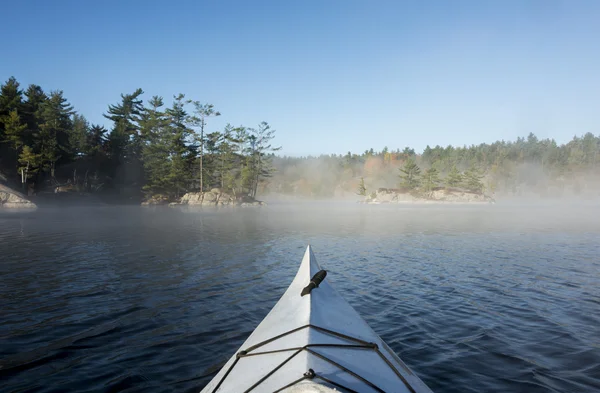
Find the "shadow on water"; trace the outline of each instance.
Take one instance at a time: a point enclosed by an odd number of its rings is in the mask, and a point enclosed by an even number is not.
[[[309,204],[293,209],[276,203],[262,210],[193,210],[104,207],[63,209],[40,209],[33,213],[0,215],[0,311],[0,378],[6,392],[37,391],[200,391],[274,305],[292,279],[307,243],[313,244],[319,262],[329,270],[332,283],[384,339],[436,392],[503,391],[600,391],[600,261],[599,208],[511,207],[368,206]]]

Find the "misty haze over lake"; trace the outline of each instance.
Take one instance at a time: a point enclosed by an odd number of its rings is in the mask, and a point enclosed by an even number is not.
[[[600,207],[564,205],[399,206],[342,204],[338,202],[291,204],[274,202],[262,209],[185,210],[164,208],[114,207],[51,209],[0,215],[0,309],[2,313],[0,356],[0,373],[4,391],[199,391],[258,324],[284,292],[295,273],[308,242],[335,287],[397,353],[435,392],[506,391],[598,391],[600,387],[600,232]]]

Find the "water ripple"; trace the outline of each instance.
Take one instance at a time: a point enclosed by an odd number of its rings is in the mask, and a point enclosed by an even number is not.
[[[163,209],[105,208],[37,211],[26,215],[0,216],[0,311],[0,378],[5,392],[118,391],[197,392],[208,382],[277,301],[294,275],[307,243],[311,243],[334,285],[382,337],[436,392],[515,391],[540,392],[587,392],[600,391],[600,227],[589,211],[564,212],[470,208],[413,208],[369,206],[336,209],[317,205],[303,211],[274,207],[260,211],[183,211]]]

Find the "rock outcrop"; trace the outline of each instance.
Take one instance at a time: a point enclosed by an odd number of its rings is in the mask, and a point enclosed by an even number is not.
[[[438,188],[425,195],[415,194],[399,189],[393,189],[381,188],[365,198],[364,203],[373,204],[398,203],[488,203],[494,203],[494,199],[481,193],[470,192],[466,190],[458,189]]]
[[[196,206],[238,206],[242,207],[259,206],[265,205],[265,203],[246,196],[237,198],[231,195],[226,193],[219,189],[215,188],[207,192],[196,192],[186,193],[180,200],[178,204],[174,203],[168,204],[171,206],[181,205]]]
[[[165,205],[169,203],[169,201],[168,197],[160,195],[156,195],[148,199],[143,202],[142,201],[142,206],[150,206],[161,205]]]
[[[27,199],[25,195],[0,184],[0,208],[15,209],[30,209],[38,207],[33,203]]]

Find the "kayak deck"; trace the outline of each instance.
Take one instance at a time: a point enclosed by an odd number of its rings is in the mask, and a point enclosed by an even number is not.
[[[320,392],[314,386],[331,388],[344,392],[430,392],[429,388],[408,368],[325,279],[308,294],[302,297],[302,292],[321,269],[309,245],[299,270],[291,285],[279,301],[241,347],[237,354],[232,357],[202,392]]]

